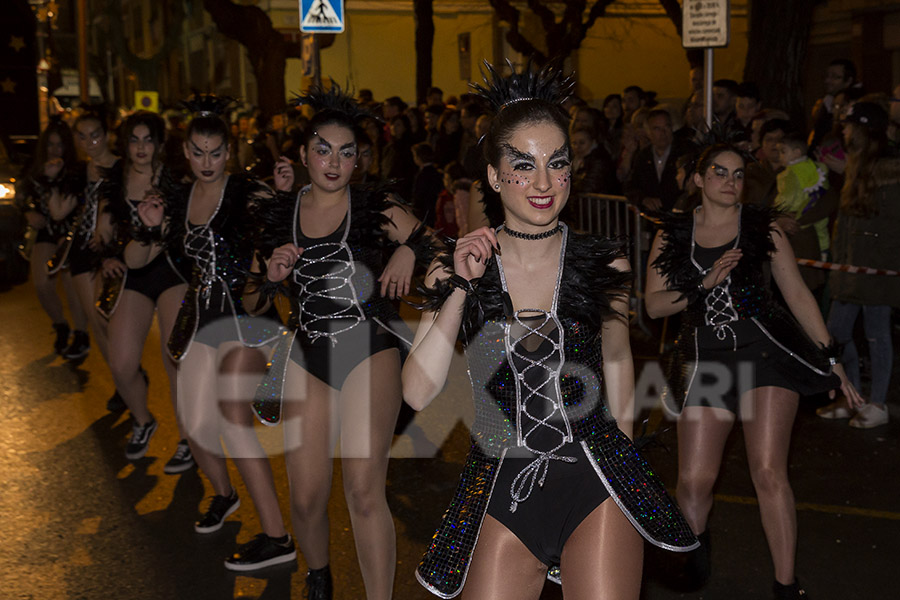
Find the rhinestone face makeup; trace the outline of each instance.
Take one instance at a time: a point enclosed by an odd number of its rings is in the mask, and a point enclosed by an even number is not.
[[[501,171],[500,176],[500,181],[503,183],[525,187],[529,186],[531,182],[530,178],[513,172]]]

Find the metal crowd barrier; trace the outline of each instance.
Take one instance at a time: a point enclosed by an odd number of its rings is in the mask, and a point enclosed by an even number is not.
[[[643,302],[645,281],[644,272],[644,254],[650,247],[650,232],[640,210],[623,196],[602,194],[585,193],[570,198],[571,207],[569,218],[570,224],[575,230],[608,237],[622,237],[626,239],[628,256],[634,275],[634,302],[632,306],[635,324],[649,335],[650,331],[644,320]]]

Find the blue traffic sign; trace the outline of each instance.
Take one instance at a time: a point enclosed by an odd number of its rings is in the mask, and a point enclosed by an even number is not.
[[[344,31],[344,11],[343,0],[300,0],[300,28],[302,32],[313,33],[339,33]]]

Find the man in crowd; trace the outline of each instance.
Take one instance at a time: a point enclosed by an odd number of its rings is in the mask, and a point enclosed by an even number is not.
[[[834,116],[834,97],[841,91],[860,85],[856,80],[856,68],[853,62],[847,59],[834,59],[827,68],[824,80],[825,95],[816,102],[812,112],[813,125],[809,142],[811,152],[815,152],[824,137],[832,128]]]
[[[677,171],[676,163],[679,156],[693,149],[693,145],[688,142],[674,143],[671,114],[665,109],[652,109],[649,114],[645,126],[651,144],[637,153],[631,173],[624,187],[625,194],[631,202],[646,210],[655,210],[670,211],[680,193],[679,187],[676,179]]]

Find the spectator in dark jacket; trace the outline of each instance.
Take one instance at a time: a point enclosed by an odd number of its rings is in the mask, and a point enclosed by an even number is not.
[[[618,194],[618,181],[615,174],[615,164],[603,144],[599,143],[595,136],[593,131],[585,127],[578,127],[571,132],[570,137],[573,154],[572,173],[573,173],[572,190],[573,194],[586,193],[595,193]]]
[[[433,165],[434,157],[434,150],[429,144],[422,142],[412,146],[413,160],[419,169],[413,182],[412,201],[415,215],[429,227],[434,227],[436,214],[435,210],[438,197],[444,188],[442,173]]]
[[[624,191],[629,200],[644,209],[670,211],[681,193],[676,180],[677,170],[676,164],[679,156],[695,148],[686,142],[675,143],[672,128],[672,117],[666,109],[653,109],[649,114],[645,124],[645,128],[652,144],[637,152],[630,175],[624,186]]]

